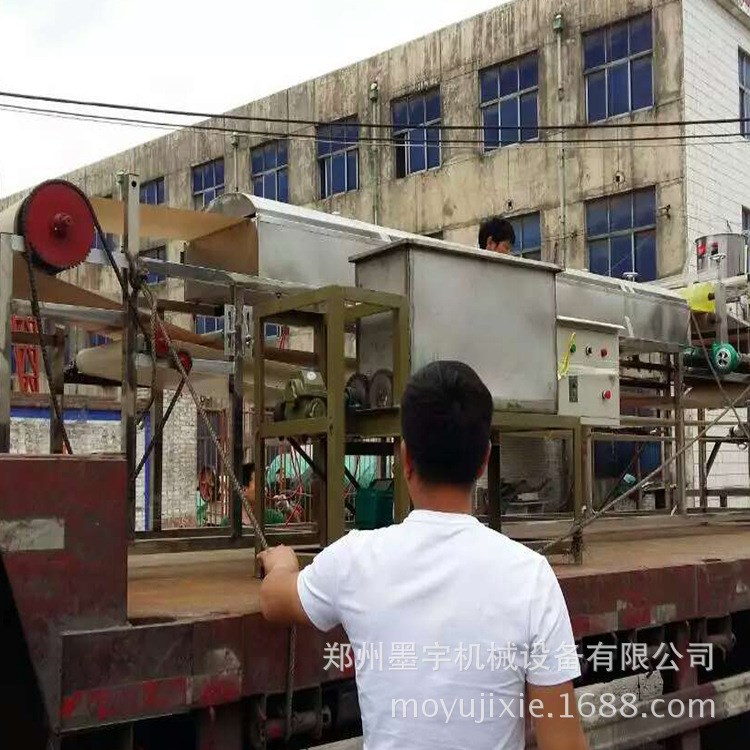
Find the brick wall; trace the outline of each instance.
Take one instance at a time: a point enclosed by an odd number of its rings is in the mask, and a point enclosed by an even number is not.
[[[685,120],[739,118],[739,105],[738,53],[741,48],[750,54],[750,29],[713,0],[683,0],[685,46],[684,61]],[[750,206],[750,171],[746,170],[748,144],[737,137],[731,143],[717,144],[714,138],[707,138],[704,143],[699,139],[689,143],[686,150],[686,213],[689,243],[708,233],[742,231],[742,208]],[[724,125],[687,126],[686,134],[707,135],[720,133],[739,134],[738,124]],[[694,268],[693,252],[687,254]]]
[[[163,482],[163,517],[167,526],[170,519],[195,515],[196,463],[196,411],[189,396],[183,396],[178,403],[165,430]],[[88,454],[97,453],[120,453],[120,438],[119,412],[86,412],[82,410],[74,412],[74,418],[66,420],[66,426],[74,453]],[[23,410],[11,419],[11,453],[44,454],[49,453],[49,423],[46,410]],[[143,529],[146,500],[146,468],[138,476],[136,487],[136,529]],[[146,443],[146,429],[137,430],[137,451],[140,459]],[[171,392],[165,392],[165,408],[171,397]]]
[[[685,120],[739,118],[739,90],[738,57],[740,48],[750,53],[750,28],[715,0],[683,0]],[[685,271],[695,271],[694,240],[706,234],[742,231],[742,207],[750,207],[750,172],[746,169],[748,144],[736,136],[731,143],[717,144],[715,138],[697,139],[686,145],[686,204],[684,210],[687,223],[689,245]],[[723,445],[708,478],[708,488],[730,487],[750,487],[747,453],[731,445]],[[686,134],[739,134],[738,124],[726,125],[686,126]],[[688,462],[688,474],[692,470],[693,487],[698,485],[698,449],[693,451],[693,460]],[[750,502],[747,498],[732,498],[729,505],[747,507]],[[714,429],[711,434],[726,434],[727,426]],[[717,416],[719,412],[708,412],[707,419]],[[731,412],[723,421],[731,421]]]

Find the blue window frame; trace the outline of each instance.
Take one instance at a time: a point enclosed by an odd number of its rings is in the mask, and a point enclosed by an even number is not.
[[[142,183],[140,187],[140,204],[159,205],[165,203],[165,182],[164,178],[158,178],[153,180]]]
[[[224,192],[224,159],[221,158],[192,167],[192,173],[194,208],[201,209],[207,205],[218,196]]]
[[[289,198],[288,179],[288,143],[286,139],[281,139],[251,149],[251,176],[253,195],[283,202],[288,202]]]
[[[195,315],[195,333],[200,334],[204,334],[222,331],[224,330],[224,316],[217,316]],[[265,323],[265,333],[266,337],[271,339],[280,337],[282,329],[280,325]]]
[[[587,33],[583,36],[584,68],[588,122],[597,122],[629,112],[650,107],[654,105],[652,17],[650,13]]]
[[[485,152],[516,143],[538,139],[538,54],[534,52],[523,57],[480,71],[480,104]]]
[[[319,126],[317,130],[317,150],[320,178],[320,194],[322,198],[358,189],[358,165],[360,128],[356,115],[333,123]]]
[[[99,333],[89,332],[87,336],[88,338],[88,347],[93,347],[105,345],[111,343],[112,339],[108,336]]]
[[[200,334],[206,334],[224,330],[224,316],[195,315],[195,333]]]
[[[147,250],[140,253],[143,256],[163,261],[167,261],[167,247],[162,245]],[[146,279],[148,284],[158,284],[164,282],[166,278],[165,274],[148,271]]]
[[[114,251],[118,249],[117,236],[111,233],[106,233],[106,238],[108,246]],[[92,247],[102,251],[104,251],[104,244],[102,241],[98,231],[95,231],[94,243]]]
[[[395,143],[396,169],[396,177],[400,177],[440,166],[441,160],[441,103],[440,90],[436,88],[424,93],[415,94],[392,101],[392,115],[393,139]]]
[[[739,85],[740,107],[740,118],[742,121],[740,125],[740,132],[746,138],[750,139],[750,56],[741,49],[739,52]]]
[[[586,208],[587,241],[590,271],[601,275],[622,278],[629,272],[637,272],[637,282],[653,281],[657,276],[656,215],[656,192],[654,187],[633,192],[615,195],[588,202]]]
[[[512,217],[508,219],[513,227],[516,239],[513,247],[512,254],[535,260],[541,260],[541,214],[538,212],[515,217]]]

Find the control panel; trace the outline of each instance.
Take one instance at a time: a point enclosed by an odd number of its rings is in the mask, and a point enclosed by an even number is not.
[[[619,326],[581,319],[557,317],[558,382],[558,411],[559,415],[580,417],[584,424],[607,426],[618,426],[620,419],[619,375]]]

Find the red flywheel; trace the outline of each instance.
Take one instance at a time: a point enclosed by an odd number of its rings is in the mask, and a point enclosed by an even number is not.
[[[27,196],[17,216],[16,232],[24,237],[26,246],[31,252],[34,264],[53,274],[77,265],[85,260],[94,244],[95,230],[92,207],[84,193],[71,183],[61,180],[52,180],[40,184]]]

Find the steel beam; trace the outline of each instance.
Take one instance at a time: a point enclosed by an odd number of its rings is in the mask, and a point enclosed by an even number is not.
[[[346,418],[344,398],[345,374],[345,362],[344,297],[342,290],[338,290],[328,298],[326,305],[327,341],[326,383],[328,391],[328,432],[326,444],[327,454],[326,471],[327,543],[329,544],[342,537],[345,531],[344,504],[343,500],[346,432]]]
[[[612,719],[603,721],[587,731],[590,750],[629,750],[649,745],[671,737],[696,733],[700,728],[750,711],[750,671],[741,674],[681,690],[635,704],[637,711],[633,718],[625,718],[619,715]],[[669,714],[666,702],[671,702],[672,713],[681,717],[675,718]]]
[[[122,302],[123,306],[122,366],[121,445],[126,458],[128,478],[127,497],[127,518],[129,537],[134,538],[136,522],[136,480],[135,475],[137,443],[136,423],[137,397],[138,384],[136,362],[137,349],[136,340],[136,325],[129,310],[137,310],[137,292],[134,286],[130,270],[126,268],[121,271],[126,284]],[[119,178],[120,196],[125,205],[125,215],[126,219],[122,241],[125,252],[132,262],[129,268],[135,268],[139,246],[139,178],[133,174],[120,174]]]
[[[244,300],[244,294],[242,288],[234,287],[232,292],[235,315],[234,344],[234,370],[229,382],[232,410],[232,465],[235,476],[241,481],[244,456],[244,409],[243,386],[243,371],[245,340],[243,320]],[[242,525],[243,497],[233,490],[230,516],[233,538],[240,538],[243,532]],[[265,477],[265,469],[261,476]]]
[[[39,301],[40,311],[43,318],[60,322],[89,323],[105,326],[122,327],[124,318],[122,309],[110,309],[81,307],[58,303],[54,303]],[[27,300],[15,299],[12,303],[12,313],[24,317],[29,317],[32,313],[31,303]]]
[[[10,420],[11,416],[12,362],[13,352],[11,334],[13,261],[13,250],[19,239],[12,235],[1,233],[0,238],[0,453],[8,453],[10,449]]]
[[[684,366],[682,352],[674,355],[674,411],[676,420],[675,433],[675,442],[674,446],[676,455],[675,464],[676,504],[679,512],[684,515],[687,511],[686,494],[686,466],[684,449],[685,441],[684,410],[682,406]]]
[[[706,472],[707,460],[706,441],[703,437],[698,440],[698,458],[699,498],[699,506],[704,509],[708,507],[707,484],[707,476]],[[699,409],[697,413],[698,417],[698,429],[699,433],[703,432],[705,428],[705,424],[706,414],[704,409]]]
[[[64,378],[65,356],[65,339],[66,333],[64,328],[57,327],[54,337],[54,345],[51,349],[50,358],[52,380],[48,385],[50,391],[57,400],[64,420]],[[54,410],[50,409],[50,454],[62,454],[64,450],[64,444],[63,433],[64,425],[59,423]]]
[[[262,530],[265,530],[265,492],[266,458],[264,429],[266,420],[265,411],[265,347],[264,322],[256,313],[253,317],[253,340],[254,382],[254,410],[253,414],[254,454],[256,476],[253,509],[257,522]],[[260,569],[258,565],[258,554],[262,549],[261,542],[258,535],[254,533],[254,546],[256,554],[256,575],[260,575]]]

